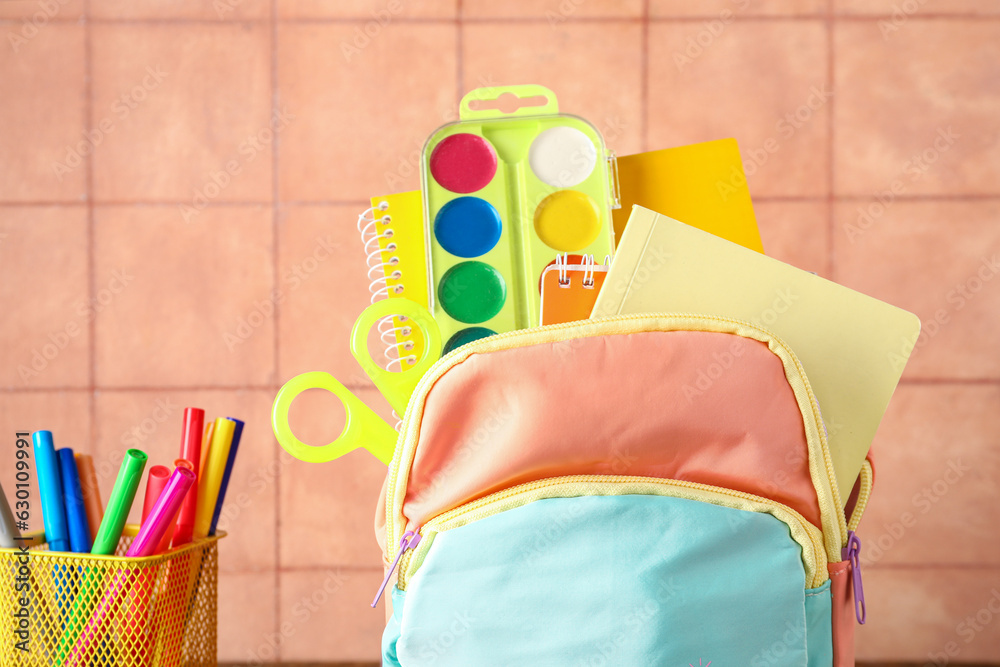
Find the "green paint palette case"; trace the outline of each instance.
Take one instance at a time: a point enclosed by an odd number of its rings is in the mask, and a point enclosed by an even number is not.
[[[474,89],[461,100],[459,121],[442,126],[429,137],[422,154],[422,181],[428,257],[429,301],[445,342],[444,352],[483,336],[539,325],[539,276],[562,253],[589,254],[601,260],[612,254],[614,241],[611,211],[617,204],[613,182],[614,162],[596,128],[580,117],[558,113],[558,103],[552,91],[537,85]]]

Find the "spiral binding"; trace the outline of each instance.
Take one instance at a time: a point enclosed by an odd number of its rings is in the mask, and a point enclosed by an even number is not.
[[[555,262],[558,272],[558,285],[561,287],[567,287],[570,285],[570,281],[568,277],[568,254],[564,253],[556,255],[556,262]]]
[[[593,288],[595,284],[594,274],[595,268],[595,261],[593,255],[588,254],[584,256],[583,264],[585,268],[582,282],[583,288]]]
[[[392,216],[388,214],[376,217],[376,211],[385,212],[388,208],[388,202],[383,201],[376,207],[370,207],[359,216],[357,225],[366,255],[367,275],[370,282],[371,303],[388,296],[390,288],[394,294],[401,294],[405,288],[401,283],[393,286],[388,285],[388,279],[398,280],[402,278],[401,270],[391,268],[399,263],[399,258],[393,254],[387,260],[383,260],[383,253],[396,251],[397,245],[392,240],[394,233],[390,225]],[[387,241],[384,248],[380,242],[383,238]],[[384,228],[380,232],[379,225]]]
[[[369,208],[359,215],[357,226],[366,256],[367,274],[372,303],[389,297],[390,291],[394,294],[403,294],[404,284],[389,285],[389,280],[399,281],[403,277],[401,271],[395,267],[399,262],[399,257],[391,254],[386,260],[385,254],[394,252],[398,247],[393,240],[394,232],[391,226],[392,218],[388,211],[389,205],[387,201],[381,201],[377,206]],[[379,319],[376,326],[380,339],[384,346],[385,369],[391,372],[396,365],[400,371],[404,363],[412,364],[417,362],[416,356],[404,354],[414,348],[413,340],[399,340],[412,335],[412,327],[406,323],[406,316],[390,316]],[[396,430],[401,427],[401,418],[394,410],[393,415],[397,419]]]
[[[594,275],[597,265],[594,257],[591,253],[587,255],[583,255],[580,264],[584,270],[582,285],[586,288],[592,288],[596,285]],[[570,287],[570,279],[568,275],[569,264],[568,253],[557,254],[555,265],[559,272],[558,277],[558,283],[560,287]],[[610,267],[610,255],[605,257],[603,267]]]

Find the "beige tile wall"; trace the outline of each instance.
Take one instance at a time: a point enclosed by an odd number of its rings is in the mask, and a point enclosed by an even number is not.
[[[1000,282],[993,259],[1000,248],[1000,12],[994,0],[930,3],[923,0],[634,0],[448,1],[192,0],[22,0],[0,3],[0,481],[10,483],[14,429],[53,429],[59,444],[95,454],[106,490],[133,428],[157,462],[173,458],[185,404],[248,421],[232,491],[242,494],[221,551],[220,654],[227,661],[376,660],[383,614],[366,606],[381,577],[371,524],[384,469],[363,451],[328,465],[304,465],[284,455],[270,433],[268,413],[277,386],[302,370],[330,369],[385,414],[389,413],[347,352],[350,326],[368,300],[354,220],[370,195],[418,187],[413,160],[425,137],[453,114],[462,92],[480,85],[539,82],[557,91],[564,110],[593,120],[619,154],[735,135],[742,147],[768,253],[919,313],[928,334],[917,349],[877,438],[878,485],[864,529],[869,624],[857,634],[861,659],[926,661],[954,641],[961,661],[986,661],[1000,656],[1000,617],[969,636],[960,624],[981,611],[1000,584],[1000,351]],[[292,415],[301,436],[317,443],[337,431],[344,417],[329,396],[306,395]],[[245,337],[227,338],[250,315],[258,324]]]

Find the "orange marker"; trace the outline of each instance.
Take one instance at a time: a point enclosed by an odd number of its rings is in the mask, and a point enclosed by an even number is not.
[[[75,459],[81,483],[82,493],[90,531],[91,541],[95,538],[103,517],[104,511],[95,469],[93,459],[90,455],[77,453]]]

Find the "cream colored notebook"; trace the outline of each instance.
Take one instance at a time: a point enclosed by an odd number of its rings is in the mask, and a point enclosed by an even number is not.
[[[779,335],[800,359],[819,403],[828,432],[831,453],[842,500],[846,502],[919,331],[921,322],[915,315],[802,270],[644,208],[635,205],[594,308],[593,317],[649,312],[676,312],[725,316],[750,321]]]

